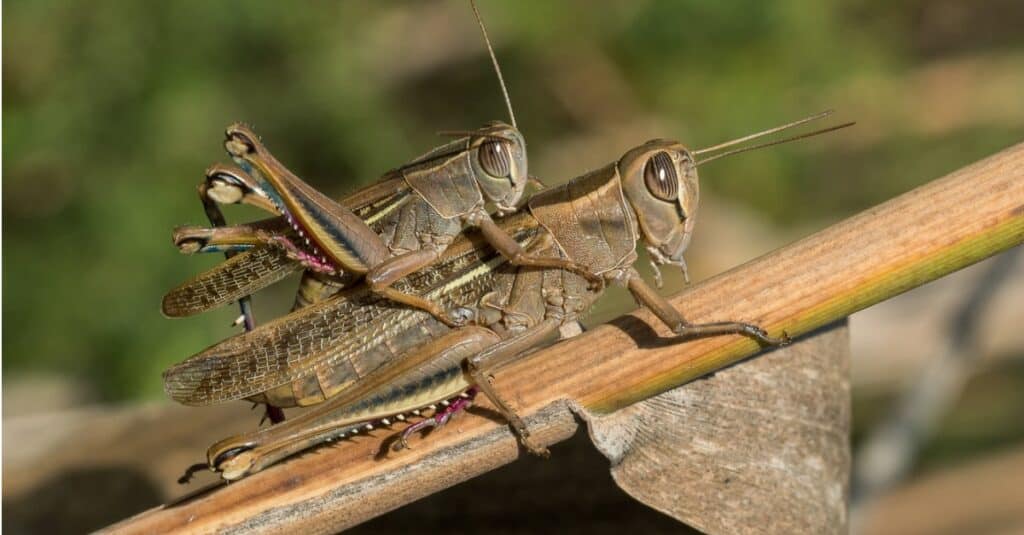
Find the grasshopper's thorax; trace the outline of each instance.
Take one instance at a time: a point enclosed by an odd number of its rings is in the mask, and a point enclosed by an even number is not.
[[[685,271],[683,256],[693,231],[699,195],[696,165],[689,151],[677,142],[662,140],[652,140],[629,151],[617,162],[574,179],[567,184],[533,195],[529,204],[531,212],[552,235],[568,258],[613,279],[636,261],[636,242],[641,238],[656,265],[677,265]]]
[[[598,273],[610,273],[630,267],[636,259],[637,221],[625,198],[619,179],[616,166],[612,164],[576,178],[565,184],[536,194],[529,201],[529,210],[549,232],[568,258]]]
[[[693,232],[699,198],[698,176],[695,162],[689,151],[677,142],[665,140],[652,140],[627,152],[619,161],[616,166],[626,200],[634,213],[647,249],[656,264],[677,265],[685,271],[683,256]]]
[[[482,209],[486,203],[492,203],[500,214],[513,212],[522,195],[528,178],[525,145],[522,135],[513,127],[496,122],[469,133],[418,158],[399,170],[410,186],[444,218],[465,217]]]

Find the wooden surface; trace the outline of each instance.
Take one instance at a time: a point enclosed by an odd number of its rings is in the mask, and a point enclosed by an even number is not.
[[[691,321],[741,320],[759,323],[775,335],[784,330],[795,337],[1024,241],[1024,145],[1018,145],[674,296],[673,301]],[[412,452],[379,456],[381,439],[394,432],[388,430],[316,450],[231,485],[141,514],[109,528],[111,532],[146,533],[173,531],[254,530],[270,532],[335,532],[507,463],[521,456],[514,438],[501,422],[486,417],[486,406],[462,417],[422,441],[416,440]],[[756,353],[757,345],[741,337],[721,337],[678,344],[645,310],[623,317],[576,338],[531,354],[496,374],[496,383],[521,412],[540,442],[553,443],[570,436],[578,424],[569,406],[575,402],[594,412],[610,411],[669,389]]]

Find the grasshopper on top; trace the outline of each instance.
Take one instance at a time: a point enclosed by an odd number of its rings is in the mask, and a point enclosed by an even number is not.
[[[594,287],[603,287],[604,279],[570,260],[530,255],[495,224],[486,208],[492,205],[500,216],[515,212],[528,180],[525,140],[516,127],[510,99],[484,25],[475,4],[471,3],[502,89],[512,125],[495,121],[477,130],[453,133],[462,136],[385,175],[381,181],[337,203],[305,183],[273,157],[250,128],[240,123],[227,128],[225,149],[242,170],[214,166],[207,174],[207,182],[199,188],[204,201],[251,204],[284,216],[296,236],[285,236],[273,232],[274,223],[230,228],[180,228],[175,231],[174,241],[184,252],[244,250],[260,243],[274,244],[311,272],[346,278],[351,275],[364,276],[371,290],[390,299],[428,312],[450,326],[460,325],[465,318],[451,317],[433,301],[395,289],[393,283],[432,264],[465,227],[479,227],[486,241],[517,266],[566,269],[586,277]],[[187,292],[170,292],[164,302],[164,314],[175,316],[191,314],[231,300],[246,299],[248,293],[276,280],[292,270],[265,252],[230,260],[238,275],[213,281],[221,291],[212,299]],[[315,281],[305,278],[301,295],[312,295],[315,301],[331,291],[337,281]],[[243,302],[246,325],[254,324]]]
[[[560,268],[580,273],[598,287],[604,279],[569,260],[530,255],[495,224],[485,206],[492,205],[500,215],[514,211],[528,181],[525,142],[516,128],[497,121],[442,146],[385,175],[381,181],[353,194],[357,201],[340,204],[311,187],[280,163],[245,125],[233,125],[227,129],[225,148],[241,169],[214,167],[208,175],[205,192],[217,202],[243,202],[280,213],[291,228],[289,236],[267,229],[283,226],[280,221],[219,228],[180,228],[175,231],[175,242],[184,252],[215,251],[265,244],[282,248],[290,258],[309,270],[337,277],[363,275],[373,291],[394,300],[429,312],[449,325],[460,325],[462,318],[452,318],[434,302],[399,290],[391,286],[398,280],[433,263],[464,227],[479,227],[485,239],[515,265]],[[173,317],[199,311],[179,305],[172,293],[164,304],[165,313]],[[364,219],[345,204],[373,207],[362,211]]]

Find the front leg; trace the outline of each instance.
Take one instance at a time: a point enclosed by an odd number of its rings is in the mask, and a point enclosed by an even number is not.
[[[731,334],[739,334],[755,339],[760,343],[769,346],[775,346],[787,344],[791,341],[785,333],[779,338],[771,337],[761,328],[755,325],[741,322],[716,322],[701,324],[692,324],[686,321],[678,311],[669,302],[646,283],[636,272],[631,270],[627,284],[629,290],[639,304],[647,307],[664,323],[671,328],[674,333],[678,335],[694,338]]]
[[[573,272],[587,279],[592,291],[601,291],[606,283],[604,277],[571,260],[553,257],[537,256],[527,252],[510,236],[503,230],[488,216],[484,214],[469,222],[479,227],[485,240],[501,254],[508,259],[512,265],[529,267],[561,269]]]
[[[445,324],[450,327],[459,327],[464,323],[450,317],[446,311],[434,302],[419,296],[402,292],[391,285],[406,276],[430,265],[439,257],[440,253],[436,248],[426,247],[421,249],[389,258],[371,269],[365,276],[366,281],[371,290],[394,301],[426,311]]]

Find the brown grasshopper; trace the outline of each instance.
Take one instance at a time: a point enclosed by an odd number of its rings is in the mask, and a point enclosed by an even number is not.
[[[202,228],[186,227],[175,230],[175,244],[185,252],[248,248],[261,243],[276,245],[312,272],[347,280],[353,275],[364,277],[371,290],[392,300],[427,311],[449,326],[459,326],[465,318],[451,317],[433,301],[395,289],[394,282],[433,263],[457,235],[469,226],[479,228],[484,239],[516,265],[568,269],[586,277],[596,286],[604,280],[569,259],[541,257],[524,251],[495,224],[485,205],[492,204],[499,216],[514,212],[528,182],[525,140],[517,128],[497,61],[476,7],[472,4],[505,96],[513,126],[496,122],[474,131],[455,133],[462,136],[387,174],[377,183],[355,193],[349,203],[337,203],[304,182],[284,166],[263,146],[253,131],[240,123],[227,128],[225,149],[241,169],[216,166],[207,171],[207,182],[200,187],[201,195],[220,203],[247,203],[283,216],[296,235],[280,233],[280,222],[266,222],[253,226]],[[164,302],[164,314],[177,317],[203,309],[173,291]],[[243,257],[234,266],[242,273],[253,272]],[[242,297],[223,292],[217,298],[231,300]],[[261,264],[268,261],[264,252],[255,259]],[[372,206],[373,212],[362,211]]]
[[[572,270],[515,266],[504,257],[460,239],[434,267],[400,282],[405,288],[474,319],[472,325],[450,330],[431,316],[411,309],[390,307],[362,285],[208,348],[165,373],[165,388],[172,398],[185,404],[199,405],[244,398],[286,406],[318,404],[293,420],[263,430],[226,439],[210,447],[207,465],[231,481],[321,442],[421,415],[424,405],[434,413],[403,430],[398,445],[420,428],[442,425],[481,391],[494,403],[530,452],[545,454],[546,450],[531,443],[527,427],[497,392],[485,372],[552,337],[561,326],[576,322],[603,292]],[[786,333],[774,338],[753,324],[729,321],[693,325],[641,278],[635,268],[637,241],[643,241],[655,264],[685,265],[682,256],[693,232],[698,201],[697,165],[756,146],[720,153],[698,162],[694,156],[730,146],[757,135],[694,152],[674,141],[654,140],[632,149],[616,162],[533,196],[525,210],[501,223],[502,234],[533,255],[570,260],[623,287],[682,338],[734,334],[746,335],[768,346],[787,342]],[[773,132],[817,119],[820,115],[767,131]]]

